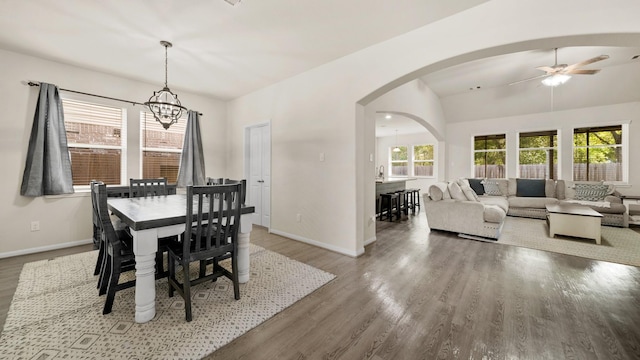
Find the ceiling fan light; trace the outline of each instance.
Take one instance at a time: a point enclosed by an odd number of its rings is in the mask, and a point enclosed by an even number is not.
[[[555,74],[553,75],[545,78],[540,82],[546,86],[555,87],[563,84],[567,82],[571,77],[571,76],[563,74]]]

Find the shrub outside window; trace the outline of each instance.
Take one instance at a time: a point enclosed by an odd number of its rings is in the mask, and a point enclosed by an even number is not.
[[[499,134],[497,135],[474,136],[474,177],[479,178],[505,178],[506,176],[505,168],[506,160],[506,134]]]
[[[558,172],[557,165],[558,161],[557,140],[557,130],[549,131],[520,133],[519,140],[519,177],[531,179],[557,179]]]
[[[71,159],[73,186],[89,186],[91,180],[99,180],[109,185],[121,185],[124,180],[124,167],[126,156],[126,133],[125,129],[126,115],[126,109],[115,107],[62,98],[63,109],[68,146]]]
[[[432,177],[434,174],[434,145],[413,145],[413,175],[423,177]]]
[[[621,125],[615,126],[578,128],[574,129],[573,142],[573,177],[574,181],[623,181],[623,133]]]

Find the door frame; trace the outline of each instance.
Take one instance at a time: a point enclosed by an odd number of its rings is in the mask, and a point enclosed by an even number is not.
[[[272,136],[271,119],[266,119],[268,120],[247,125],[243,127],[243,166],[243,177],[249,181],[250,167],[250,130],[257,127],[268,126],[269,148],[269,172],[271,175],[271,179],[273,178],[272,169]],[[271,186],[270,184],[268,193],[269,201],[269,215],[271,220],[273,219],[272,206],[272,200],[271,191],[273,182],[271,180]],[[270,226],[266,228],[270,234]],[[272,223],[269,220],[269,226]]]

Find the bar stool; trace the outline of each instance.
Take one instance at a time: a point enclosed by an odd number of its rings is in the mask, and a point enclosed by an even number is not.
[[[400,210],[406,215],[408,215],[409,206],[409,197],[410,193],[406,190],[398,190],[394,193],[398,194],[399,198],[399,209],[400,207],[399,214]]]
[[[410,207],[412,209],[412,213],[415,213],[416,209],[415,210],[416,207],[420,208],[420,189],[416,189],[415,188],[411,189],[407,189],[406,191],[411,194],[409,196],[411,202]]]
[[[399,220],[400,216],[400,213],[399,195],[394,193],[385,193],[380,195],[380,220],[382,220],[386,209],[387,220],[393,221],[393,217],[394,209],[396,209],[396,215]]]

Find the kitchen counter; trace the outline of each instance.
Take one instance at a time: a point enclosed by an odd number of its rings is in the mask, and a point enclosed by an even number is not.
[[[393,183],[404,182],[414,180],[416,180],[416,178],[387,178],[383,180],[381,179],[376,179],[376,183],[378,184]]]
[[[385,178],[384,180],[380,179],[376,179],[376,199],[382,193],[394,192],[400,190],[406,190],[406,181],[416,180],[416,178]]]

